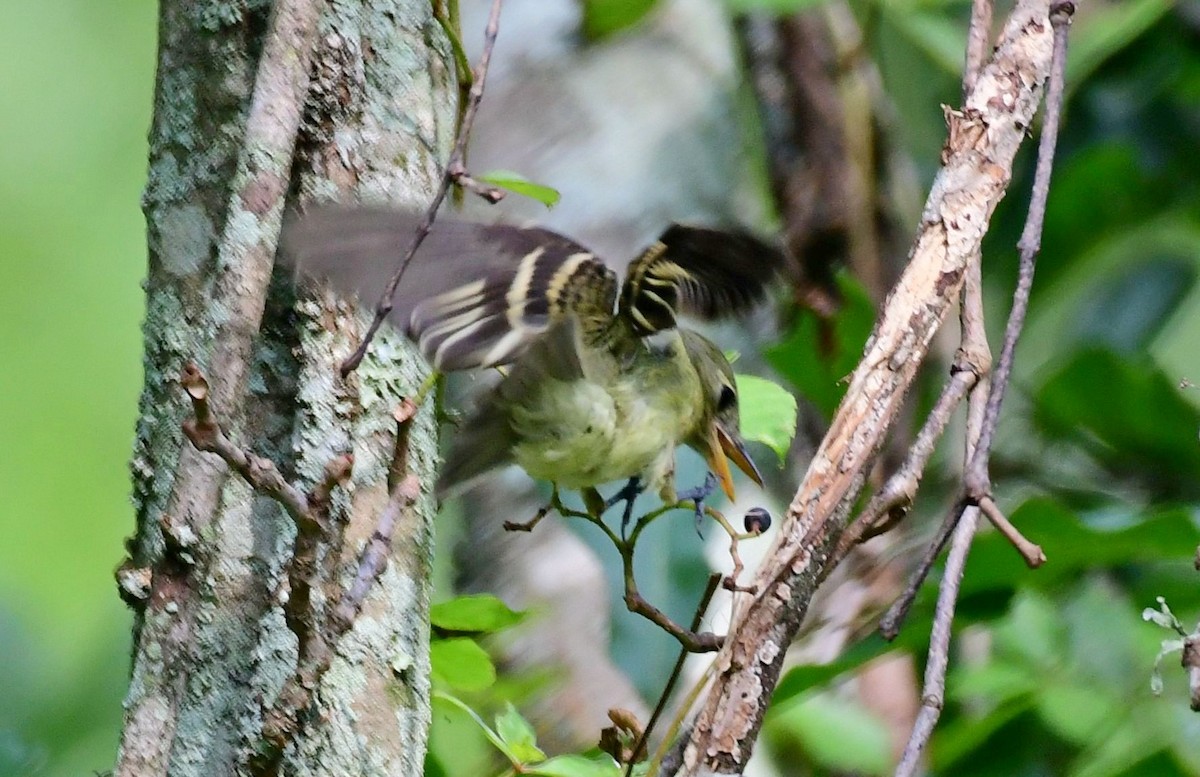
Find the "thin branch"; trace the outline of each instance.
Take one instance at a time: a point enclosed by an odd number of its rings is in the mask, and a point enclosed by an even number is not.
[[[638,592],[633,571],[633,553],[631,544],[627,553],[623,552],[622,557],[624,572],[624,600],[628,610],[644,617],[654,623],[678,641],[685,652],[696,653],[712,652],[720,649],[725,638],[710,632],[697,632],[695,628],[685,629],[674,622],[663,612],[644,599]]]
[[[985,496],[979,500],[979,507],[994,527],[1010,541],[1022,556],[1030,568],[1040,567],[1047,559],[1041,547],[1025,538],[1009,521],[996,504],[991,496]]]
[[[710,507],[704,506],[704,512],[724,530],[730,539],[729,553],[732,564],[731,574],[723,580],[722,587],[732,592],[752,593],[756,590],[752,587],[742,587],[738,582],[745,567],[739,553],[739,543],[741,539],[747,539],[759,536],[762,532],[750,532],[740,533],[736,531],[722,513]]]
[[[292,555],[287,566],[289,585],[288,596],[283,606],[285,621],[297,640],[297,664],[295,672],[288,678],[271,708],[265,711],[262,736],[264,747],[252,757],[251,770],[256,777],[277,774],[283,752],[300,727],[300,715],[311,703],[312,695],[332,657],[331,645],[352,622],[354,614],[340,622],[344,627],[327,631],[323,627],[323,618],[312,592],[321,585],[320,555],[330,542],[330,507],[333,489],[349,481],[353,467],[353,457],[348,454],[335,456],[326,466],[321,480],[306,494],[283,478],[273,463],[235,445],[223,431],[210,403],[208,382],[195,364],[189,362],[182,371],[180,382],[192,402],[194,417],[184,422],[183,431],[196,449],[218,455],[230,468],[239,473],[254,490],[270,497],[284,507],[295,523],[296,533]]]
[[[396,440],[388,478],[390,493],[389,499],[377,522],[373,533],[361,552],[355,576],[331,612],[330,629],[334,636],[339,636],[350,628],[361,609],[369,590],[385,569],[391,552],[392,537],[403,513],[415,503],[421,492],[419,479],[408,471],[409,435],[417,407],[412,401],[404,401],[394,414],[397,424]]]
[[[843,534],[834,553],[830,568],[834,567],[854,546],[890,530],[906,516],[913,503],[925,468],[937,444],[957,407],[987,369],[970,365],[962,366],[956,364],[948,381],[912,445],[903,464],[873,497],[858,519]]]
[[[584,501],[590,505],[586,511],[571,509],[564,504],[556,486],[548,504],[539,510],[533,519],[525,523],[505,522],[504,527],[507,531],[530,531],[552,511],[566,518],[579,518],[598,527],[610,541],[622,559],[625,604],[629,611],[645,617],[677,640],[687,652],[703,653],[718,650],[726,637],[709,632],[697,632],[693,629],[687,629],[676,623],[662,611],[643,598],[637,588],[634,570],[634,556],[637,541],[643,531],[655,520],[668,512],[684,509],[695,515],[697,509],[695,500],[687,499],[657,507],[639,517],[627,537],[622,537],[604,522],[603,513],[611,504],[605,502],[599,494],[588,490],[583,491]],[[731,536],[731,551],[737,564],[741,564],[736,555],[737,534],[723,517],[715,509],[704,507],[705,513],[717,520]]]
[[[643,751],[653,730],[665,709],[674,687],[681,673],[683,666],[690,651],[683,647],[653,711],[645,727],[632,749],[633,756],[626,765],[625,777],[631,777],[637,755]],[[698,604],[689,629],[694,633],[701,627],[703,617],[722,578],[721,574],[713,573],[709,577],[704,591]]]
[[[910,777],[917,773],[921,758],[939,718],[945,701],[945,682],[953,617],[968,552],[982,511],[1022,554],[1030,566],[1040,565],[1046,558],[1039,547],[1028,542],[1005,518],[991,497],[987,465],[1005,389],[1010,378],[1016,342],[1023,326],[1043,222],[1060,116],[1065,72],[1067,36],[1075,6],[1068,1],[1052,6],[1049,14],[1054,36],[1045,114],[1029,211],[1019,246],[1022,263],[1000,358],[981,418],[977,406],[968,429],[968,469],[965,474],[966,496],[959,513],[961,517],[955,530],[939,591],[926,667],[921,709],[894,777]],[[981,318],[973,324],[982,327]]]
[[[195,363],[189,361],[182,370],[180,382],[192,402],[194,417],[183,423],[183,432],[197,450],[217,454],[253,488],[277,501],[296,522],[303,520],[309,511],[308,497],[285,479],[271,461],[240,448],[227,437],[217,422],[209,404],[210,391],[208,382]]]
[[[960,502],[954,510],[950,511],[927,548],[916,570],[910,576],[901,594],[881,619],[879,629],[882,636],[889,641],[895,639],[920,589],[946,544],[950,539],[959,523],[964,511],[964,505]]]
[[[993,0],[973,0],[968,32],[968,40],[966,52],[963,83],[963,92],[964,96],[972,90],[986,60],[989,48],[993,15]]]
[[[505,191],[497,187],[489,185],[469,175],[464,166],[460,164],[452,174],[455,182],[462,187],[470,191],[486,201],[493,204],[500,202],[506,195]]]
[[[1050,19],[1054,32],[1054,44],[1051,74],[1047,90],[1045,111],[1028,214],[1018,245],[1020,255],[1018,280],[988,403],[978,447],[973,456],[965,479],[969,494],[977,499],[990,491],[990,479],[987,472],[991,449],[1004,396],[1011,377],[1016,345],[1024,325],[1041,238],[1063,101],[1066,54],[1069,27],[1076,6],[1070,1],[1053,4]]]
[[[376,307],[375,316],[357,348],[341,365],[340,372],[343,377],[349,375],[361,362],[374,336],[393,307],[393,298],[404,274],[419,248],[430,232],[438,212],[452,184],[464,177],[466,173],[464,165],[467,145],[484,89],[497,34],[502,0],[493,0],[485,32],[483,48],[474,76],[453,149],[435,195],[424,214],[412,240],[385,289]]]
[[[297,670],[285,684],[272,708],[266,712],[263,729],[264,746],[253,763],[256,775],[276,775],[284,749],[303,727],[302,712],[311,705],[313,696],[333,658],[331,647],[352,627],[371,588],[385,569],[390,556],[392,537],[401,516],[420,497],[420,482],[416,475],[408,474],[409,436],[417,407],[412,401],[405,401],[396,410],[397,429],[388,479],[391,494],[371,536],[361,552],[353,581],[341,595],[319,632],[305,634],[311,645],[307,651],[301,649]],[[303,565],[315,571],[316,547],[301,544],[302,537],[310,541],[322,537],[300,534],[298,540],[292,567],[301,567],[301,559],[312,553],[312,563]],[[292,594],[284,612],[296,595],[296,582],[292,583]],[[312,580],[300,590],[307,594],[311,591]]]
[[[938,598],[931,633],[931,641],[925,674],[921,706],[910,738],[895,773],[895,777],[910,777],[917,773],[921,757],[943,708],[945,696],[945,679],[952,622],[967,557],[978,522],[979,509],[969,506],[964,512],[954,533]]]

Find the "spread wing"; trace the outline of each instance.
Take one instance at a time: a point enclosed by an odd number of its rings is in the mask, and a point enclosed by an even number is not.
[[[629,320],[636,334],[643,336],[675,327],[677,314],[681,312],[709,319],[745,313],[761,300],[769,282],[785,269],[786,257],[780,250],[750,235],[675,224],[630,264],[620,295],[619,313]]]
[[[616,275],[583,246],[548,229],[476,224],[439,218],[414,258],[398,289],[391,318],[404,329],[438,370],[449,371],[512,363],[540,336],[572,312],[600,328],[612,321],[617,296]],[[311,209],[284,229],[283,253],[302,273],[327,280],[344,291],[356,292],[366,301],[373,304],[415,234],[419,216],[383,208],[328,206]]]

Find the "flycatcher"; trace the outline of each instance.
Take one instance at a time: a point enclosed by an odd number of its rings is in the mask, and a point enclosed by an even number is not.
[[[680,313],[710,319],[745,313],[764,296],[767,284],[785,267],[783,252],[749,235],[674,224],[630,263],[623,281],[587,248],[551,230],[439,220],[399,285],[392,316],[438,371],[508,366],[505,375],[455,435],[437,487],[443,493],[497,467],[516,463],[532,476],[569,489],[584,489],[631,477],[675,503],[674,467],[676,446],[684,444],[701,453],[726,495],[735,496],[730,462],[761,486],[761,479],[740,435],[737,387],[729,361],[713,341],[676,323]],[[382,208],[324,206],[309,211],[286,227],[284,253],[306,274],[331,280],[334,286],[374,301],[413,234],[414,216]]]

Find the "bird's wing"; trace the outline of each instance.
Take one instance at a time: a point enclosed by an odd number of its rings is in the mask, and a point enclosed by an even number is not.
[[[425,299],[413,308],[408,329],[424,353],[438,369],[449,370],[492,366],[513,362],[554,325],[572,314],[601,327],[613,318],[616,295],[616,275],[583,246],[547,229],[494,225],[480,228],[481,238],[502,261],[451,290]]]
[[[740,314],[749,310],[764,296],[767,284],[785,268],[785,255],[778,249],[750,235],[675,224],[669,228],[630,265],[620,293],[619,314],[629,321],[637,335],[644,336],[675,327],[677,314],[683,312],[707,319]]]
[[[503,225],[485,225],[439,218],[406,272],[395,297],[391,319],[408,333],[435,367],[445,371],[502,365],[514,361],[536,340],[570,312],[602,328],[612,319],[616,300],[616,275],[585,247],[551,230]],[[339,289],[358,292],[366,302],[375,302],[417,229],[417,215],[375,207],[321,206],[290,222],[284,233],[284,254],[305,274],[326,279]]]

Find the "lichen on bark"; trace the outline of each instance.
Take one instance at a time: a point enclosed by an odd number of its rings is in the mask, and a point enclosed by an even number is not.
[[[348,382],[336,378],[336,364],[353,346],[364,321],[350,303],[305,291],[298,301],[287,273],[278,274],[268,289],[248,255],[274,246],[280,223],[279,197],[287,187],[298,197],[420,204],[433,188],[451,139],[454,91],[446,46],[426,0],[371,0],[361,4],[323,3],[312,56],[312,85],[301,121],[300,146],[268,142],[245,148],[252,99],[269,99],[260,87],[264,41],[280,13],[305,12],[306,2],[164,0],[160,5],[160,53],[145,207],[150,258],[146,287],[145,376],[132,468],[137,524],[128,563],[153,571],[150,597],[140,609],[117,775],[210,775],[242,772],[260,731],[262,711],[295,667],[296,643],[281,614],[293,525],[274,502],[253,492],[214,456],[197,452],[182,438],[181,425],[190,411],[177,379],[183,363],[192,359],[210,374],[214,409],[232,439],[274,462],[301,486],[312,486],[333,452],[354,452],[354,479],[334,502],[339,518],[348,522],[347,538],[328,597],[353,574],[353,559],[387,497],[385,480],[394,431],[390,408],[421,381],[423,364],[403,339],[384,336],[372,347],[371,357]],[[433,503],[428,490],[396,534],[392,561],[337,651],[316,695],[318,709],[286,756],[281,770],[290,774],[421,774],[428,713],[427,606]],[[431,413],[421,413],[410,436],[412,472],[431,483],[437,444]],[[163,523],[190,526],[199,539],[181,556],[163,541]]]

